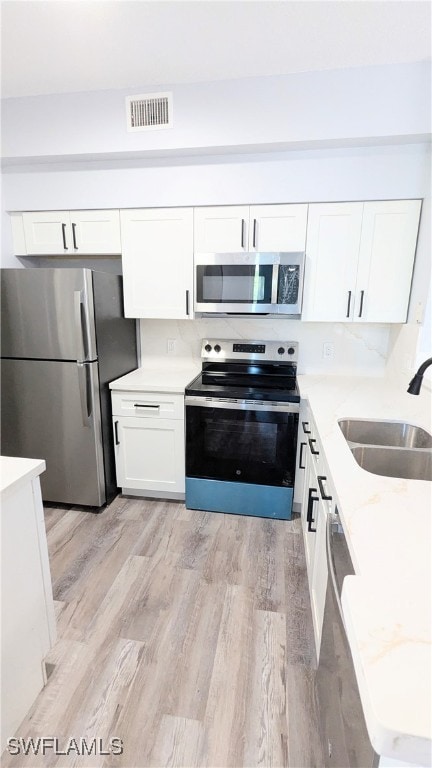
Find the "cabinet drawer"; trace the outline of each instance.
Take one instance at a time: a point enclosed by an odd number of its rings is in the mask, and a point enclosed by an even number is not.
[[[112,392],[112,410],[113,416],[126,416],[144,418],[163,419],[167,418],[174,419],[184,419],[184,396],[181,394],[159,393],[150,393],[139,391],[134,392]]]

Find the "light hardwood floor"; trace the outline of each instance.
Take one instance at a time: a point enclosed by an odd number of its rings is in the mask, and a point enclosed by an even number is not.
[[[224,768],[288,766],[292,768],[312,768],[324,765],[318,734],[314,679],[313,637],[302,536],[298,519],[289,522],[185,510],[182,504],[119,497],[98,516],[78,509],[46,508],[46,524],[58,625],[58,641],[47,659],[54,667],[47,684],[16,736],[57,736],[61,747],[71,738],[103,738],[104,747],[113,736],[123,740],[122,756],[19,756],[3,755],[3,768],[27,766],[100,766],[104,768],[143,768],[161,766]]]

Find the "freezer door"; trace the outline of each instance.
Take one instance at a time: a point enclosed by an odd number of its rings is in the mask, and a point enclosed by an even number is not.
[[[45,459],[47,470],[41,476],[42,497],[47,501],[77,505],[101,506],[106,500],[100,417],[98,369],[97,363],[79,364],[71,362],[3,359],[1,371],[1,451],[2,455]]]
[[[78,268],[69,269],[53,268],[31,268],[27,269],[1,269],[1,357],[25,358],[51,360],[96,360],[97,354],[94,325],[92,274],[91,270]]]

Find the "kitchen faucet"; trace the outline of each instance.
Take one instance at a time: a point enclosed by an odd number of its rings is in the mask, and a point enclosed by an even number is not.
[[[418,395],[420,392],[421,387],[425,370],[432,364],[432,358],[429,358],[421,364],[417,372],[409,384],[407,392],[411,394]]]

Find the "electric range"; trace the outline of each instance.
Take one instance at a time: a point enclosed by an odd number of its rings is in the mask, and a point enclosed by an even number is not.
[[[186,507],[195,509],[285,519],[290,519],[294,484],[298,420],[300,397],[296,379],[298,346],[296,342],[214,339],[204,339],[202,343],[202,371],[185,389],[186,430]]]

